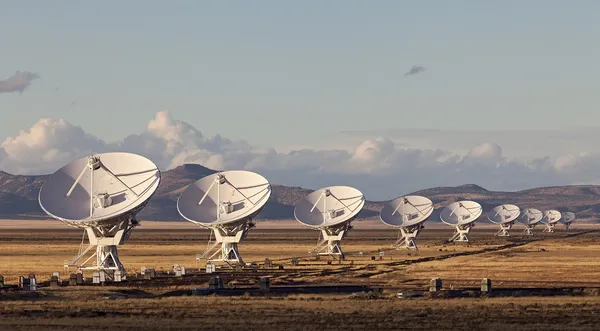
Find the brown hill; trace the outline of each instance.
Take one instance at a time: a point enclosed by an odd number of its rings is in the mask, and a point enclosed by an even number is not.
[[[456,187],[439,187],[427,189],[412,193],[430,198],[438,209],[452,202],[466,199],[478,201],[486,211],[501,203],[514,203],[522,208],[555,209],[576,212],[579,221],[595,221],[600,218],[600,186],[568,186],[536,188],[515,192],[502,192],[490,191],[475,184],[469,184]],[[200,165],[186,164],[162,173],[162,179],[158,190],[148,205],[139,215],[140,219],[157,220],[183,220],[177,212],[176,199],[186,186],[198,179],[216,172]],[[12,175],[0,171],[0,218],[47,218],[37,203],[37,195],[47,175],[35,176]],[[311,189],[285,186],[273,184],[271,198],[259,216],[260,219],[294,219],[293,210],[296,203],[311,191]],[[364,218],[376,217],[382,206],[382,202],[368,201],[365,208],[359,217]],[[437,220],[436,213],[430,219]]]

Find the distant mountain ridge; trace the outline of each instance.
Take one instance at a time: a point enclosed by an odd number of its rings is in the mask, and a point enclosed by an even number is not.
[[[452,202],[462,200],[474,200],[480,203],[484,210],[483,219],[485,212],[502,203],[513,203],[522,208],[536,208],[542,210],[553,209],[576,212],[578,221],[589,221],[594,222],[600,219],[600,187],[593,185],[580,185],[534,188],[516,192],[504,192],[490,191],[473,183],[454,187],[438,187],[421,190],[410,194],[425,196],[432,200],[436,208],[440,208]],[[197,164],[187,164],[162,172],[160,186],[151,200],[138,216],[142,220],[183,220],[177,211],[176,202],[178,197],[187,185],[207,175],[215,173],[216,171]],[[47,175],[28,176],[24,175],[13,175],[0,171],[0,218],[13,219],[47,218],[39,206],[37,199],[38,193]],[[272,183],[272,196],[257,219],[294,219],[293,211],[296,203],[313,190],[311,189],[279,185]],[[368,201],[358,218],[371,218],[377,216],[383,205],[382,201]],[[435,214],[431,219],[436,219]]]

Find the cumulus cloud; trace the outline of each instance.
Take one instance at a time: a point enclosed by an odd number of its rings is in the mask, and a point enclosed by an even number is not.
[[[18,135],[7,138],[0,146],[0,165],[4,170],[14,173],[22,173],[26,174],[47,172],[64,164],[66,160],[70,160],[93,152],[97,153],[108,150],[109,145],[97,138],[87,133],[79,126],[75,126],[64,120],[43,118],[27,130],[21,130]]]
[[[245,169],[257,171],[266,176],[272,183],[316,188],[331,185],[352,185],[362,190],[369,199],[387,199],[428,187],[475,183],[490,189],[503,190],[514,190],[540,186],[592,182],[600,180],[594,173],[600,163],[600,155],[592,153],[577,153],[555,157],[531,157],[527,159],[512,159],[504,156],[502,147],[493,142],[484,142],[471,147],[463,155],[440,149],[427,149],[407,148],[402,144],[385,137],[376,137],[365,140],[348,149],[298,149],[283,153],[271,148],[258,148],[245,141],[230,140],[219,135],[207,137],[190,124],[177,120],[167,111],[160,111],[150,120],[145,131],[139,134],[133,134],[116,143],[108,143],[87,133],[80,127],[59,119],[41,119],[30,128],[6,139],[0,146],[0,169],[13,173],[29,174],[50,173],[71,160],[81,157],[93,152],[124,151],[138,153],[152,159],[163,171],[185,163],[197,163],[217,170],[236,169]]]
[[[425,71],[426,69],[423,67],[421,66],[415,65],[403,76],[406,76],[415,75]]]
[[[24,71],[17,71],[14,75],[4,80],[0,80],[0,93],[5,93],[16,92],[23,93],[24,90],[29,87],[32,81],[41,77],[38,74],[30,72]]]

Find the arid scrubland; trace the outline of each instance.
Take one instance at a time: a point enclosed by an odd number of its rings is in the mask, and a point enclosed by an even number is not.
[[[4,292],[1,297],[0,328],[8,330],[52,328],[61,330],[108,329],[117,326],[122,330],[144,329],[151,330],[222,329],[268,330],[272,329],[307,330],[319,329],[348,330],[379,329],[458,329],[591,330],[600,320],[600,280],[600,234],[593,225],[580,225],[565,233],[559,227],[554,234],[543,234],[539,228],[533,238],[521,238],[519,227],[515,227],[510,238],[494,238],[495,226],[478,226],[471,231],[469,244],[448,244],[444,242],[453,233],[450,227],[434,224],[423,230],[417,241],[421,252],[417,255],[389,248],[398,235],[394,230],[367,222],[358,224],[342,242],[348,258],[342,264],[317,261],[307,253],[317,242],[318,232],[283,222],[271,226],[267,223],[259,224],[239,246],[245,262],[263,263],[265,258],[284,266],[284,272],[272,272],[272,286],[327,283],[364,285],[383,289],[383,294],[372,298],[354,297],[352,293],[218,296],[181,296],[175,292],[207,286],[207,277],[190,278],[185,282],[174,281],[147,286],[137,284],[113,286],[43,287],[34,294]],[[0,221],[0,271],[8,284],[16,284],[18,276],[36,273],[39,282],[47,280],[52,272],[60,271],[64,280],[63,263],[77,253],[83,231],[69,228],[57,222]],[[170,271],[174,263],[183,265],[192,273],[200,273],[204,263],[196,264],[195,256],[206,248],[209,232],[185,223],[165,223],[145,222],[133,232],[129,241],[119,248],[120,258],[131,276],[143,266]],[[585,294],[552,296],[433,298],[427,295],[408,299],[396,298],[396,293],[425,289],[431,278],[442,278],[444,288],[477,288],[484,277],[492,279],[494,288],[533,288],[586,287]],[[226,283],[257,287],[257,278],[246,272],[238,281],[234,272],[226,276]],[[301,258],[298,267],[291,264],[291,257]],[[379,249],[386,251],[380,260]]]

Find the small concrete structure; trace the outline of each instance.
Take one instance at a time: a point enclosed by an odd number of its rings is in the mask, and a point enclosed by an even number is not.
[[[222,289],[223,287],[223,281],[220,276],[214,276],[209,279],[209,289],[214,290]]]
[[[99,271],[101,272],[94,272],[93,275],[93,284],[98,284],[105,283],[106,281],[106,275],[104,271]]]
[[[261,277],[260,280],[260,290],[264,292],[269,292],[270,290],[270,277]]]
[[[264,264],[264,268],[270,268],[272,267],[272,263],[270,259],[269,258],[265,258]]]
[[[76,285],[82,285],[84,284],[84,280],[83,273],[79,272],[77,273],[76,274]]]
[[[120,270],[116,270],[113,274],[113,281],[116,282],[120,282],[122,281],[124,277],[122,271]]]
[[[84,283],[83,274],[79,272],[78,273],[74,273],[70,275],[69,280],[69,284],[70,286],[83,285]]]
[[[78,285],[77,282],[77,274],[74,273],[70,275],[69,280],[69,286],[74,286]]]
[[[491,280],[487,278],[483,278],[481,284],[481,292],[488,293],[490,293],[492,290],[492,284]]]
[[[214,264],[207,264],[206,267],[206,273],[214,273],[216,270],[216,265]]]
[[[58,276],[57,276],[54,275],[50,277],[50,287],[59,287],[60,285],[60,281]]]
[[[155,269],[146,269],[144,275],[144,279],[146,280],[150,280],[156,277],[156,273]]]
[[[182,277],[184,273],[183,273],[182,269],[183,267],[178,264],[174,264],[176,265],[173,265],[173,271],[176,277]]]
[[[435,278],[430,280],[430,292],[438,292],[441,290],[442,286],[442,280],[439,278]]]
[[[147,269],[147,267],[143,266],[142,266],[140,270],[140,273],[142,276],[146,274],[145,273]]]
[[[57,276],[59,283],[61,279],[60,278],[60,272],[54,272],[53,271],[52,276],[56,276],[56,278]]]
[[[34,274],[29,274],[34,276],[33,278],[26,278],[23,276],[19,276],[19,281],[18,288],[27,291],[36,291],[37,289],[37,284],[35,276]]]

